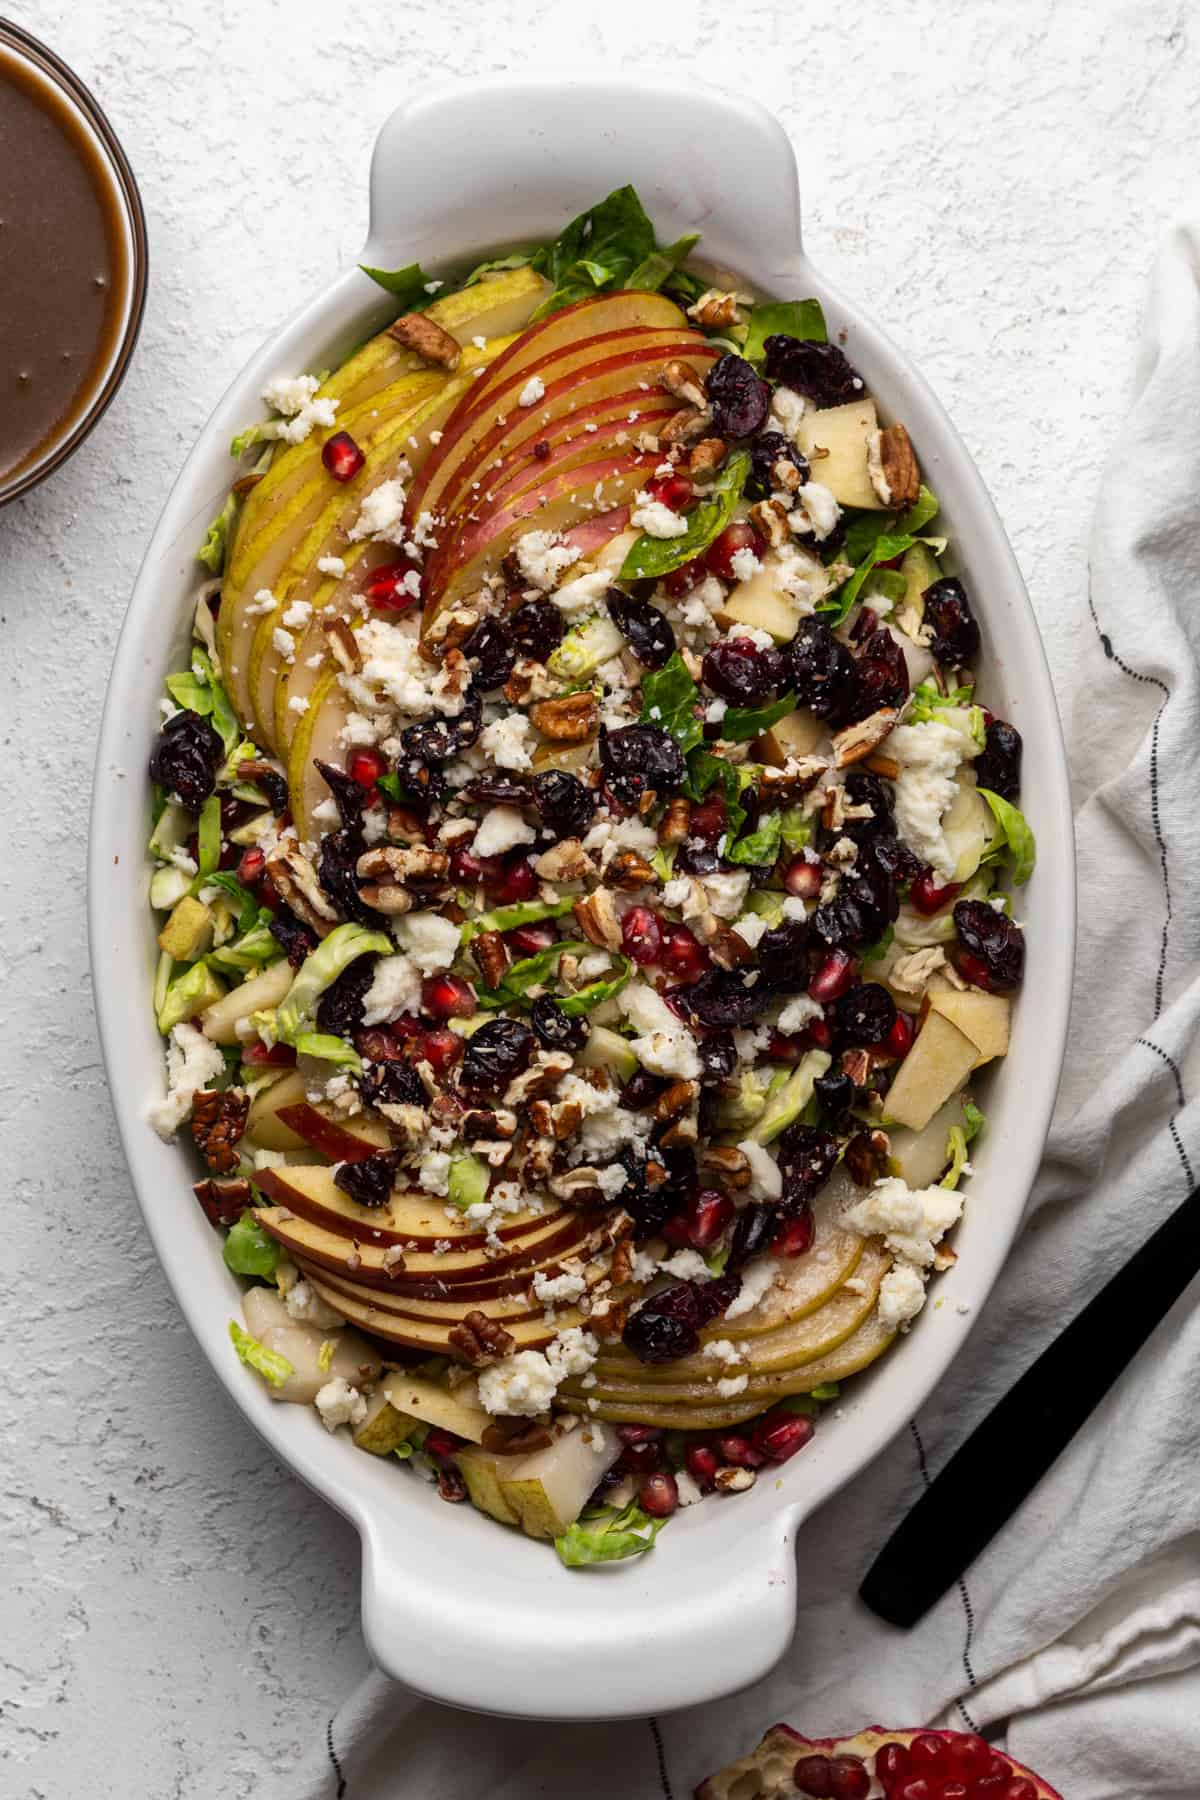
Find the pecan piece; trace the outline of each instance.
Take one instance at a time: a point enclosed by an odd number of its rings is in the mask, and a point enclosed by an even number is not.
[[[532,1065],[510,1083],[503,1097],[505,1107],[518,1109],[533,1099],[546,1097],[554,1090],[562,1079],[574,1066],[574,1058],[564,1051],[539,1051]]]
[[[245,1209],[251,1204],[252,1188],[248,1179],[217,1180],[210,1177],[195,1184],[193,1190],[210,1223],[215,1227],[229,1228],[235,1224]]]
[[[865,1086],[869,1078],[872,1066],[871,1052],[860,1046],[843,1051],[840,1065],[843,1072],[849,1076],[856,1086],[861,1087]]]
[[[504,696],[515,706],[527,706],[533,702],[541,702],[555,695],[556,683],[549,675],[545,665],[530,658],[520,658],[515,664],[503,688]]]
[[[672,359],[666,363],[659,377],[659,385],[667,394],[684,402],[690,407],[700,410],[706,409],[708,405],[707,397],[699,375],[694,366],[680,359]]]
[[[607,1304],[593,1310],[589,1317],[588,1328],[603,1340],[608,1341],[619,1339],[623,1333],[630,1309],[630,1303],[626,1300],[609,1300]]]
[[[756,503],[750,507],[750,518],[770,547],[778,547],[790,540],[791,532],[787,509],[778,501],[769,498]]]
[[[462,1358],[475,1367],[504,1357],[511,1353],[515,1344],[513,1336],[496,1321],[490,1318],[479,1309],[467,1313],[461,1323],[448,1333],[448,1342]]]
[[[713,414],[707,405],[702,408],[686,406],[673,413],[659,426],[658,435],[660,442],[670,445],[678,444],[683,445],[693,444],[705,436],[711,426]]]
[[[651,1114],[656,1122],[662,1123],[676,1120],[692,1106],[699,1094],[699,1084],[691,1080],[678,1080],[671,1083],[655,1100]]]
[[[745,1153],[735,1147],[708,1143],[699,1151],[698,1160],[701,1171],[712,1176],[724,1186],[737,1191],[749,1186],[751,1175],[749,1163]]]
[[[367,883],[360,885],[360,896],[366,905],[388,916],[398,916],[412,909],[413,898],[404,887],[394,884]]]
[[[737,324],[740,318],[736,293],[710,288],[687,310],[687,316],[696,323],[706,328],[723,327]]]
[[[844,1165],[858,1187],[868,1188],[886,1174],[890,1152],[890,1139],[883,1130],[861,1130],[848,1141],[844,1153]]]
[[[566,883],[583,880],[596,872],[595,865],[577,837],[563,840],[534,859],[533,865],[536,872],[543,880]]]
[[[630,891],[657,882],[657,876],[651,864],[635,850],[627,849],[618,852],[605,867],[606,879],[615,887],[624,891]]]
[[[437,1482],[439,1496],[442,1500],[456,1504],[465,1500],[468,1492],[465,1480],[458,1468],[446,1463],[438,1469]]]
[[[598,705],[594,694],[588,690],[549,700],[539,701],[529,708],[529,717],[539,734],[551,742],[562,743],[581,743],[594,736],[598,725]]]
[[[461,357],[461,348],[456,339],[434,320],[424,313],[406,313],[395,320],[387,329],[387,335],[411,350],[425,362],[449,370],[455,369]]]
[[[897,424],[876,432],[868,442],[868,472],[873,488],[883,505],[890,508],[909,507],[917,501],[920,487],[920,471],[908,433],[903,425]]]
[[[573,915],[580,930],[589,942],[600,948],[616,951],[621,948],[622,938],[621,925],[611,893],[606,887],[600,886],[593,890],[591,895],[575,901],[572,908]]]
[[[479,935],[471,944],[471,954],[486,984],[492,988],[497,987],[509,963],[509,951],[502,934],[498,931],[489,931]]]
[[[619,1239],[615,1245],[611,1256],[609,1274],[614,1287],[623,1287],[632,1280],[634,1256],[632,1240],[628,1235]]]
[[[480,622],[480,612],[474,607],[447,608],[440,613],[430,626],[425,635],[425,646],[440,656],[444,656],[452,650],[460,650]]]
[[[266,860],[266,871],[276,890],[294,913],[322,938],[338,923],[338,913],[321,889],[313,866],[292,842],[278,847]]]
[[[530,1454],[534,1451],[549,1447],[553,1439],[549,1429],[524,1417],[493,1419],[484,1430],[480,1440],[482,1448],[494,1454]]]
[[[594,1167],[583,1165],[552,1176],[547,1183],[550,1192],[569,1206],[582,1209],[603,1205],[605,1197],[599,1183],[599,1173]]]
[[[321,620],[321,627],[326,637],[331,655],[345,673],[358,673],[362,666],[361,655],[355,634],[346,620],[341,618]]]
[[[683,796],[674,796],[668,803],[658,826],[657,835],[660,844],[668,847],[680,844],[688,837],[690,829],[691,801]]]
[[[887,737],[898,722],[899,712],[895,707],[882,707],[861,720],[833,734],[836,767],[840,769],[861,761],[870,756]]]
[[[222,1175],[231,1173],[237,1166],[239,1158],[235,1147],[243,1135],[250,1102],[248,1095],[237,1089],[199,1091],[194,1097],[191,1122],[192,1135],[197,1147],[214,1173]]]
[[[510,1139],[515,1136],[518,1122],[515,1113],[505,1108],[491,1109],[473,1109],[466,1112],[458,1123],[461,1134],[467,1141],[490,1138]]]
[[[724,969],[731,970],[748,965],[754,961],[754,950],[739,933],[719,923],[707,941],[707,947],[715,962]]]
[[[442,880],[449,869],[449,858],[444,852],[433,850],[422,842],[401,847],[386,845],[374,846],[359,857],[355,872],[363,879],[381,879],[390,884],[424,887]]]
[[[704,480],[713,475],[724,460],[727,449],[725,441],[718,437],[705,437],[693,445],[689,453],[687,465],[689,475],[695,480]]]

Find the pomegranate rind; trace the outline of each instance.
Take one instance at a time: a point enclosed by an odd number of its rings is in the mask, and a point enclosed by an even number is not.
[[[875,1756],[888,1743],[910,1744],[917,1736],[932,1735],[951,1743],[969,1734],[946,1730],[932,1731],[925,1727],[894,1729],[870,1726],[847,1738],[808,1738],[783,1722],[771,1727],[753,1752],[703,1781],[695,1790],[695,1800],[796,1800],[797,1791],[792,1776],[796,1763],[803,1754],[859,1757],[873,1773]],[[1034,1784],[1039,1800],[1062,1800],[1062,1796],[1026,1766],[1002,1751],[1010,1766],[1013,1778],[1023,1778]]]

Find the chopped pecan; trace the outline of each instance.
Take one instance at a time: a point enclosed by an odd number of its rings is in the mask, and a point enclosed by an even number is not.
[[[339,617],[321,619],[321,627],[326,637],[332,657],[346,673],[358,673],[362,666],[362,658],[355,634],[346,620]]]
[[[199,1091],[194,1096],[191,1123],[192,1138],[211,1169],[217,1174],[230,1174],[237,1166],[239,1158],[235,1147],[243,1135],[249,1107],[249,1096],[237,1088],[220,1091]]]
[[[687,316],[696,323],[706,328],[725,327],[737,324],[740,318],[737,293],[710,288],[687,310]]]
[[[841,769],[861,761],[871,755],[892,731],[898,721],[899,711],[891,706],[880,708],[866,717],[834,734],[833,739],[836,766]]]
[[[906,427],[897,424],[876,432],[868,442],[868,473],[875,492],[885,508],[902,508],[912,506],[918,498],[920,486],[920,471]]]
[[[360,885],[360,896],[366,905],[388,916],[400,916],[413,908],[413,896],[404,888],[395,884],[365,883]]]
[[[865,1086],[870,1076],[872,1061],[870,1051],[862,1047],[853,1047],[842,1052],[840,1065],[843,1072],[850,1076],[857,1087]]]
[[[730,970],[745,966],[754,961],[754,951],[744,938],[737,932],[718,922],[717,927],[707,941],[707,947],[715,962],[724,969]]]
[[[588,1328],[604,1341],[620,1339],[629,1315],[630,1305],[627,1300],[610,1300],[606,1304],[592,1310],[588,1322]]]
[[[890,1152],[890,1141],[885,1131],[874,1129],[859,1131],[848,1141],[844,1153],[844,1165],[857,1186],[868,1188],[886,1174]]]
[[[596,873],[595,865],[577,837],[563,840],[534,859],[533,865],[536,872],[543,880],[566,883],[583,880]]]
[[[718,1492],[731,1494],[747,1491],[756,1484],[757,1474],[753,1469],[736,1466],[726,1466],[717,1470],[714,1478],[714,1485]]]
[[[530,1067],[510,1083],[503,1097],[505,1107],[517,1109],[533,1099],[545,1097],[552,1093],[562,1079],[573,1068],[573,1057],[564,1051],[539,1051]]]
[[[511,1353],[515,1343],[513,1336],[496,1321],[477,1309],[466,1314],[462,1322],[448,1333],[449,1344],[465,1360],[475,1366],[499,1359]]]
[[[674,1121],[662,1134],[659,1141],[663,1147],[669,1149],[685,1145],[694,1144],[698,1139],[698,1122],[695,1114],[684,1116]]]
[[[632,1280],[634,1252],[631,1236],[624,1236],[617,1241],[612,1252],[609,1273],[611,1281],[615,1287],[624,1287]]]
[[[589,740],[597,730],[599,714],[595,695],[589,691],[581,691],[551,700],[537,702],[529,710],[529,717],[538,732],[549,741],[557,743],[579,743]]]
[[[698,1154],[699,1166],[702,1172],[710,1175],[724,1186],[737,1191],[749,1186],[751,1175],[749,1163],[745,1153],[735,1147],[710,1143],[705,1144]]]
[[[877,753],[865,759],[865,768],[871,772],[889,779],[895,780],[900,774],[900,765],[892,757]]]
[[[485,1427],[480,1440],[482,1448],[494,1454],[523,1455],[548,1447],[553,1441],[552,1433],[547,1427],[536,1423],[526,1417],[514,1416],[494,1419]]]
[[[522,1147],[521,1160],[521,1172],[526,1181],[534,1185],[544,1183],[552,1173],[557,1149],[556,1141],[550,1136],[536,1135],[527,1139]]]
[[[357,859],[356,872],[362,879],[381,879],[387,883],[405,885],[421,888],[444,879],[449,866],[449,859],[446,854],[421,843],[406,846],[376,845]]]
[[[699,1083],[689,1080],[678,1080],[671,1083],[658,1097],[654,1103],[652,1113],[654,1120],[660,1123],[673,1121],[686,1112],[697,1099],[699,1092]]]
[[[503,688],[504,696],[512,705],[527,706],[531,703],[543,701],[555,695],[558,685],[549,675],[545,665],[530,658],[520,658],[515,664]]]
[[[437,1484],[439,1496],[445,1502],[458,1504],[466,1500],[468,1491],[465,1480],[459,1469],[449,1464],[444,1464],[437,1470]]]
[[[605,1196],[599,1184],[599,1173],[595,1168],[584,1165],[551,1176],[547,1184],[549,1191],[566,1204],[576,1208],[589,1208],[604,1204]]]
[[[572,908],[573,915],[580,930],[591,944],[613,951],[620,950],[622,941],[622,928],[611,893],[606,887],[599,886],[588,896],[575,901]]]
[[[403,1138],[410,1144],[416,1144],[422,1141],[427,1133],[429,1125],[429,1114],[424,1107],[412,1103],[380,1101],[376,1109],[395,1126]]]
[[[295,914],[321,937],[327,935],[339,921],[337,912],[320,887],[315,869],[294,843],[290,841],[280,845],[266,860],[266,871],[275,889]]]
[[[461,348],[456,339],[426,313],[406,313],[394,321],[387,329],[387,335],[411,350],[427,363],[450,370],[456,369],[461,357]]]
[[[668,803],[658,826],[657,835],[660,844],[667,847],[677,845],[686,839],[690,831],[691,802],[685,796],[674,796]]]
[[[659,377],[659,386],[668,394],[697,409],[705,409],[708,405],[707,397],[699,375],[694,366],[680,359],[672,359],[666,363]]]
[[[770,466],[770,476],[773,488],[789,494],[794,494],[802,484],[802,475],[800,470],[790,458],[780,457]]]
[[[712,410],[707,406],[700,408],[685,406],[672,414],[659,426],[658,435],[661,443],[687,445],[695,443],[704,437],[712,423]]]
[[[264,758],[249,758],[240,760],[237,766],[238,779],[253,783],[265,777],[274,777],[278,780],[286,780],[285,772],[276,765]]]
[[[788,799],[809,792],[829,765],[823,758],[811,757],[790,758],[781,766],[767,766],[763,768],[759,783],[762,796],[774,799]]]
[[[231,492],[240,499],[250,493],[265,477],[265,470],[247,474],[238,478],[232,485]]]
[[[448,608],[439,613],[425,634],[424,644],[442,656],[453,650],[461,650],[480,621],[480,612],[474,607]]]
[[[635,850],[627,849],[618,852],[606,866],[605,872],[607,881],[620,890],[629,891],[657,882],[657,876],[651,864]]]
[[[234,1225],[251,1202],[252,1194],[251,1184],[247,1179],[217,1180],[210,1177],[195,1184],[193,1190],[211,1224],[215,1227],[229,1228]]]
[[[518,1122],[515,1113],[508,1108],[491,1109],[472,1109],[463,1114],[458,1124],[462,1137],[468,1141],[490,1138],[510,1139],[515,1136]]]
[[[935,1271],[941,1273],[954,1266],[958,1259],[957,1252],[949,1245],[943,1242],[935,1247],[933,1259],[933,1267]]]
[[[791,533],[787,510],[778,500],[765,499],[750,506],[750,519],[770,547],[777,547],[789,541]]]
[[[689,454],[687,464],[688,474],[695,480],[704,480],[715,473],[724,460],[727,450],[726,442],[719,437],[705,437],[693,445]]]
[[[481,934],[472,941],[470,948],[471,954],[487,986],[491,988],[497,987],[509,963],[509,951],[502,934],[498,931],[488,931]]]

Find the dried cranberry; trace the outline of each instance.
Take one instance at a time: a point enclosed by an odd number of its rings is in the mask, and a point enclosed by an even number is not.
[[[740,577],[734,560],[747,551],[760,561],[766,549],[765,541],[748,521],[740,520],[729,524],[712,542],[705,554],[705,562],[708,572],[725,581],[737,581]]]
[[[254,784],[262,789],[275,813],[280,814],[287,808],[289,798],[286,778],[282,773],[271,768],[262,767],[254,778]]]
[[[855,1102],[858,1092],[856,1084],[844,1070],[835,1068],[814,1080],[814,1092],[826,1117],[834,1122],[843,1120]]]
[[[912,850],[892,835],[886,833],[870,839],[870,855],[876,867],[894,883],[911,882],[919,875],[922,865]]]
[[[830,1133],[814,1126],[794,1124],[781,1135],[776,1146],[776,1156],[783,1179],[783,1203],[787,1211],[794,1212],[809,1203],[830,1178],[838,1159],[838,1142]]]
[[[532,898],[538,891],[538,878],[532,864],[527,857],[517,853],[501,864],[495,872],[485,871],[485,881],[496,905],[507,905],[523,902]]]
[[[979,627],[972,613],[965,589],[961,581],[952,577],[939,580],[923,592],[924,624],[932,629],[931,652],[939,663],[955,667],[968,663],[978,652],[980,645]]]
[[[859,845],[869,838],[893,832],[893,804],[891,790],[879,776],[863,770],[850,770],[844,778],[845,798],[849,807],[857,808],[869,806],[872,814],[865,818],[846,818],[841,830]]]
[[[690,1189],[679,1190],[663,1172],[666,1156],[657,1149],[652,1163],[632,1145],[626,1145],[617,1153],[616,1162],[625,1169],[627,1178],[618,1195],[619,1204],[634,1220],[634,1242],[641,1243],[659,1233],[668,1219],[688,1205]]]
[[[740,1292],[742,1284],[741,1275],[732,1271],[727,1271],[713,1280],[694,1285],[699,1313],[699,1322],[702,1327],[722,1315]]]
[[[673,867],[674,873],[703,877],[717,873],[721,865],[721,859],[713,845],[694,836],[689,836],[677,848]]]
[[[760,430],[770,410],[771,390],[748,361],[733,353],[725,353],[710,369],[704,382],[713,413],[713,431],[724,439],[749,438]]]
[[[809,921],[813,936],[830,951],[867,943],[870,934],[867,923],[859,906],[842,892],[833,899],[818,906]]]
[[[620,1091],[620,1104],[629,1110],[640,1111],[650,1107],[667,1086],[665,1079],[639,1067]]]
[[[316,760],[315,765],[332,793],[343,826],[358,827],[368,795],[351,774],[330,764]]]
[[[883,626],[868,638],[854,667],[853,688],[843,716],[850,722],[860,720],[883,707],[902,707],[910,692],[907,666],[902,648],[890,631]]]
[[[563,613],[548,600],[539,599],[523,606],[507,620],[508,628],[519,655],[544,664],[564,637],[566,627]]]
[[[359,1204],[371,1208],[378,1208],[387,1204],[393,1187],[398,1160],[398,1151],[381,1151],[356,1162],[343,1164],[336,1169],[333,1176],[334,1184]]]
[[[781,489],[784,485],[776,476],[776,467],[781,461],[797,470],[801,484],[809,478],[809,464],[803,454],[781,432],[767,431],[760,434],[751,445],[752,472],[747,485],[747,493],[752,497],[763,497]]]
[[[775,1206],[760,1202],[752,1202],[740,1211],[733,1228],[726,1266],[726,1271],[738,1271],[754,1256],[770,1248],[779,1221]]]
[[[646,669],[660,669],[669,659],[676,647],[673,629],[662,612],[646,600],[611,586],[606,593],[606,604],[609,615],[628,641],[636,658]]]
[[[416,1069],[406,1061],[397,1059],[372,1061],[360,1079],[359,1092],[364,1104],[374,1107],[389,1105],[412,1105],[422,1107],[427,1105],[428,1097]]]
[[[464,1055],[461,1076],[463,1087],[481,1094],[498,1094],[528,1066],[538,1042],[531,1028],[519,1020],[497,1018],[481,1026],[468,1041]]]
[[[689,821],[689,836],[714,846],[727,829],[727,807],[724,795],[718,790],[714,790],[702,802],[693,806]]]
[[[855,400],[865,392],[863,380],[840,348],[833,344],[802,340],[783,334],[772,334],[765,339],[765,367],[768,378],[797,391],[820,407],[830,407]]]
[[[606,783],[616,799],[623,805],[636,806],[643,794],[652,790],[662,797],[679,785],[684,775],[684,761],[677,742],[664,728],[651,724],[635,724],[610,732],[602,732],[600,744],[601,765]]]
[[[748,986],[746,977],[740,972],[713,968],[686,990],[687,1009],[703,1025],[715,1028],[736,1028],[752,1025],[770,998],[764,982],[760,980]]]
[[[448,760],[471,746],[479,736],[482,725],[482,701],[478,694],[470,694],[461,712],[453,717],[446,716],[417,722],[405,728],[400,737],[401,749],[399,772],[407,786],[412,776],[428,765]]]
[[[466,798],[484,805],[524,806],[530,802],[531,792],[529,784],[520,776],[494,774],[481,777],[469,783],[462,791]]]
[[[289,964],[296,969],[316,947],[318,941],[316,933],[285,906],[280,905],[276,910],[269,926],[270,933],[283,946]]]
[[[802,920],[788,920],[765,932],[759,940],[757,951],[757,964],[762,985],[776,992],[801,990],[807,986],[809,971],[808,946],[809,933],[807,923]]]
[[[530,1022],[537,1037],[544,1047],[551,1050],[580,1050],[590,1037],[590,1028],[584,1016],[569,1016],[552,996],[544,995],[534,1001],[530,1014]]]
[[[163,724],[149,764],[150,778],[190,810],[198,811],[214,790],[217,771],[224,757],[223,743],[207,720],[196,713],[185,709],[175,714]]]
[[[701,1066],[700,1080],[702,1085],[711,1086],[730,1079],[734,1074],[737,1064],[736,1046],[730,1032],[720,1031],[711,1034],[699,1041],[698,1050]]]
[[[811,616],[802,619],[785,653],[787,662],[786,685],[795,692],[799,704],[807,707],[819,717],[824,718],[840,715],[850,696],[853,687],[855,670],[854,660],[846,646],[838,640],[824,620]]]
[[[592,821],[596,807],[594,794],[579,777],[567,771],[548,770],[534,776],[532,786],[534,802],[548,831],[558,839],[580,837],[587,831]]]
[[[783,672],[784,657],[774,648],[761,648],[749,637],[736,636],[717,642],[705,655],[702,668],[702,678],[705,685],[721,698],[738,706],[757,704],[776,692]]]
[[[878,1045],[886,1039],[896,1019],[896,1007],[887,989],[878,983],[864,982],[840,997],[833,1006],[833,1025],[838,1038],[845,1044],[857,1046]]]
[[[377,916],[361,897],[356,868],[366,846],[360,831],[351,827],[343,827],[322,839],[317,864],[318,879],[322,890],[334,904],[342,918],[370,926],[378,923]]]
[[[363,1024],[364,997],[373,983],[376,957],[369,955],[355,958],[324,991],[317,1006],[316,1020],[319,1031],[351,1041]]]
[[[497,618],[484,618],[463,645],[463,655],[477,663],[475,682],[481,690],[487,692],[503,686],[511,673],[517,657],[517,646],[509,626]]]
[[[975,762],[974,768],[977,784],[1007,800],[1015,801],[1019,789],[1022,751],[1022,737],[1015,727],[1000,719],[994,719],[986,726],[985,747]]]
[[[629,1317],[622,1335],[623,1344],[641,1361],[647,1363],[669,1362],[695,1352],[700,1347],[697,1323],[699,1314],[694,1287],[686,1282],[676,1282],[652,1295]]]
[[[1023,934],[1019,925],[984,901],[961,901],[956,904],[953,915],[959,943],[966,954],[961,965],[973,982],[980,973],[983,978],[979,984],[995,992],[1008,992],[1020,986],[1024,972],[1025,948]]]
[[[914,909],[924,916],[932,916],[955,899],[961,891],[962,884],[954,882],[941,882],[931,868],[924,868],[910,884],[909,899]]]

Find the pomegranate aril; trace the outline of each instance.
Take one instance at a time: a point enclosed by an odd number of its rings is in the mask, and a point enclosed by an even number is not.
[[[661,1428],[632,1424],[620,1424],[615,1427],[615,1434],[621,1443],[627,1445],[660,1440],[664,1434]]]
[[[828,952],[809,981],[808,991],[811,997],[823,1003],[836,999],[849,990],[857,978],[857,963],[845,950],[835,949]]]
[[[669,572],[662,580],[662,587],[667,596],[674,599],[683,598],[706,578],[708,571],[703,557],[698,557]]]
[[[321,456],[324,467],[338,482],[349,482],[361,470],[365,462],[364,452],[348,432],[340,431],[328,438],[322,447]]]
[[[668,475],[652,477],[645,485],[645,491],[653,501],[657,501],[675,512],[681,512],[694,496],[693,483],[687,475],[674,472]]]
[[[418,1042],[419,1048],[418,1060],[428,1061],[435,1074],[442,1075],[462,1057],[465,1047],[464,1039],[447,1027],[423,1032]]]
[[[715,1447],[720,1460],[727,1465],[751,1469],[757,1469],[761,1467],[765,1459],[762,1454],[753,1448],[750,1439],[740,1434],[731,1433],[718,1436],[715,1441]]]
[[[705,554],[705,562],[709,572],[726,581],[737,580],[732,561],[740,552],[748,550],[761,560],[766,548],[765,543],[753,527],[744,522],[738,521],[729,525],[718,535]]]
[[[673,1475],[665,1471],[657,1471],[646,1476],[639,1486],[639,1501],[643,1510],[652,1517],[659,1518],[669,1517],[678,1507],[679,1501],[677,1484]]]
[[[946,1769],[946,1741],[937,1734],[926,1732],[916,1735],[910,1746],[910,1758],[913,1772],[927,1775],[944,1773]]]
[[[538,878],[529,859],[521,858],[506,866],[491,884],[493,898],[497,904],[511,904],[531,899],[538,891]]]
[[[661,960],[668,973],[685,980],[696,980],[703,974],[709,963],[708,953],[687,927],[681,924],[672,924],[663,928]]]
[[[964,1781],[971,1781],[986,1773],[992,1756],[990,1748],[982,1738],[974,1735],[963,1734],[952,1737],[946,1744],[945,1765],[947,1773]]]
[[[792,860],[786,867],[783,874],[784,886],[789,894],[806,899],[816,899],[821,888],[823,877],[822,865],[818,862],[809,862],[802,855]]]
[[[470,1017],[477,1009],[476,996],[471,984],[462,978],[446,974],[440,974],[426,978],[422,984],[422,1009],[432,1017],[443,1019]]]
[[[876,1755],[875,1771],[878,1778],[886,1787],[890,1795],[891,1789],[889,1783],[895,1784],[909,1772],[910,1765],[907,1747],[899,1742],[889,1742],[882,1746]]]
[[[241,1054],[243,1061],[254,1067],[292,1066],[296,1060],[296,1051],[292,1046],[278,1043],[269,1047],[260,1039],[256,1039],[242,1046]]]
[[[724,795],[717,792],[693,807],[689,820],[689,837],[698,839],[707,845],[714,845],[726,830],[727,822],[727,808]]]
[[[463,1440],[447,1430],[431,1426],[426,1435],[422,1448],[426,1454],[437,1459],[452,1457],[461,1446]]]
[[[824,1019],[812,1020],[806,1030],[807,1041],[810,1046],[825,1050],[829,1049],[833,1040],[832,1028]]]
[[[619,1459],[618,1466],[622,1471],[634,1474],[649,1474],[659,1470],[663,1457],[662,1443],[655,1440],[644,1440],[626,1445]]]
[[[955,1778],[942,1781],[939,1789],[938,1800],[969,1800],[972,1791],[965,1782]]]
[[[532,955],[550,947],[556,940],[557,935],[553,927],[548,924],[533,923],[529,925],[514,927],[504,934],[504,940],[511,949],[523,955]]]
[[[863,1762],[858,1757],[848,1756],[836,1756],[831,1760],[828,1792],[831,1800],[866,1800],[871,1788],[871,1778]]]
[[[657,961],[662,951],[663,937],[659,919],[652,909],[644,906],[634,906],[626,913],[622,921],[622,946],[625,954],[641,967]]]
[[[1022,1777],[1015,1777],[1004,1784],[1000,1792],[1002,1800],[1037,1800],[1037,1791],[1033,1783]]]
[[[915,1026],[911,1016],[898,1011],[894,1022],[882,1046],[882,1050],[887,1056],[900,1059],[907,1055],[912,1046],[915,1035]]]
[[[703,1489],[711,1488],[720,1465],[718,1457],[709,1446],[701,1444],[693,1444],[686,1449],[684,1457],[685,1466],[692,1479]]]
[[[418,604],[421,598],[421,573],[417,564],[407,560],[380,565],[373,570],[361,589],[362,595],[374,610],[402,614]]]
[[[938,1800],[940,1783],[933,1782],[923,1775],[909,1775],[890,1791],[889,1800]]]
[[[932,869],[926,868],[911,882],[909,896],[912,905],[919,913],[928,916],[939,911],[957,897],[963,884],[950,882],[940,886]]]
[[[369,791],[374,789],[380,777],[387,772],[388,766],[387,759],[380,751],[366,749],[353,752],[348,761],[348,772],[357,784]]]
[[[795,1258],[811,1249],[815,1235],[815,1222],[811,1209],[807,1208],[795,1217],[783,1220],[771,1246],[773,1254]]]
[[[753,1441],[754,1448],[770,1462],[782,1463],[802,1449],[810,1442],[814,1434],[813,1421],[808,1417],[779,1410],[767,1414],[755,1426]]]
[[[265,853],[258,847],[245,850],[238,860],[236,871],[237,879],[245,885],[252,886],[261,879],[265,871]]]
[[[815,1754],[798,1759],[793,1771],[793,1782],[801,1795],[812,1796],[814,1800],[828,1800],[833,1792],[830,1782],[831,1760],[823,1755]]]
[[[684,1219],[687,1242],[697,1250],[702,1251],[711,1247],[732,1220],[736,1209],[730,1197],[718,1190],[701,1190],[689,1207]]]

